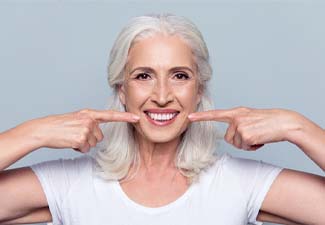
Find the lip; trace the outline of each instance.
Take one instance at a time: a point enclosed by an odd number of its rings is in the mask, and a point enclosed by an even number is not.
[[[148,121],[152,124],[156,126],[165,126],[169,125],[175,121],[179,113],[179,111],[171,109],[155,109],[151,110],[145,110],[144,113]],[[177,113],[171,120],[165,121],[157,121],[152,119],[146,112],[155,113]]]
[[[146,109],[148,110],[144,110],[144,112],[157,113],[179,113],[179,111],[174,109]]]

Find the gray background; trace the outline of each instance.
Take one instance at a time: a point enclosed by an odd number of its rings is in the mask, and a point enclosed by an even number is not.
[[[110,93],[106,80],[106,68],[109,51],[117,34],[130,17],[153,12],[170,12],[188,17],[198,25],[206,40],[211,56],[214,72],[211,88],[215,103],[217,108],[228,108],[240,105],[261,108],[286,108],[298,111],[325,128],[325,108],[323,96],[325,89],[325,31],[324,27],[325,15],[325,5],[319,1],[181,1],[175,2],[169,1],[153,3],[149,1],[39,1],[23,0],[21,1],[0,1],[0,98],[1,116],[0,131],[4,131],[24,121],[43,116],[74,111],[84,108],[105,109]],[[322,171],[295,146],[289,143],[280,143],[268,145],[259,151],[251,153],[237,150],[223,142],[220,146],[220,152],[226,152],[243,157],[258,159],[284,167],[323,175]],[[76,152],[69,150],[57,150],[44,148],[30,154],[11,167],[18,167],[56,158],[77,156]],[[220,123],[220,128],[225,130],[226,126]]]

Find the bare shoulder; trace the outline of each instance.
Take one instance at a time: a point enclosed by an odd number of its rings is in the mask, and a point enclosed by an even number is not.
[[[27,216],[36,211],[42,208],[44,209],[48,206],[46,198],[41,185],[37,177],[30,167],[23,167],[23,168],[1,171],[0,174],[0,223],[3,223],[5,221],[16,219]]]
[[[325,177],[320,176],[313,174],[287,169],[283,169],[274,181],[263,202],[261,210],[266,213],[293,221],[304,224],[325,224]]]

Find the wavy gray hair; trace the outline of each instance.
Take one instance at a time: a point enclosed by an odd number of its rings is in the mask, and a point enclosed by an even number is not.
[[[212,74],[212,69],[209,62],[209,53],[201,33],[193,23],[187,19],[183,17],[170,14],[151,14],[149,15],[136,17],[132,18],[126,26],[122,29],[115,42],[110,53],[108,72],[108,80],[109,84],[113,89],[113,95],[109,105],[109,109],[120,111],[125,111],[125,107],[121,102],[118,94],[119,86],[123,83],[125,66],[126,66],[128,53],[133,44],[138,41],[158,34],[173,35],[177,35],[189,45],[191,49],[196,62],[199,80],[199,85],[202,96],[201,100],[197,107],[197,111],[203,111],[210,110],[214,108],[208,92],[207,83],[210,79]],[[129,169],[132,164],[136,166],[137,170],[133,175],[134,176],[138,170],[141,163],[137,144],[134,137],[134,129],[132,125],[128,123],[118,122],[106,123],[102,128],[105,137],[98,148],[95,157],[99,167],[101,176],[108,180],[117,180],[129,178],[128,173]],[[212,122],[196,122],[190,124],[187,129],[182,135],[181,141],[177,149],[177,153],[175,159],[175,166],[179,169],[182,174],[188,178],[189,183],[195,181],[202,170],[207,168],[213,164],[217,158],[216,151],[217,132]]]

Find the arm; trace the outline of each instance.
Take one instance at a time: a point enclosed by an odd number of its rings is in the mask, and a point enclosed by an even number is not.
[[[310,158],[325,172],[325,130],[324,130],[316,124],[299,114],[294,113],[297,122],[296,126],[286,132],[285,139],[290,142],[296,145]]]
[[[8,220],[1,222],[0,221],[0,225],[9,225],[24,224],[39,223],[46,222],[50,222],[52,221],[52,217],[51,215],[48,207],[43,207],[45,208],[40,208],[30,212],[30,213],[26,215],[16,219]]]
[[[261,209],[267,212],[297,221],[298,221],[304,224],[325,224],[325,177],[287,169],[284,169],[279,175],[272,185],[262,205]],[[325,131],[313,122],[298,114],[293,113],[297,123],[285,133],[285,139],[296,145],[310,158],[325,171]]]
[[[280,224],[291,225],[302,225],[300,224],[295,222],[278,216],[262,211],[260,211],[257,217],[257,221],[268,222]]]
[[[14,163],[26,155],[37,149],[41,147],[41,144],[37,137],[32,134],[32,127],[28,124],[32,122],[27,122],[0,134],[0,172],[6,168]]]
[[[33,137],[31,127],[25,123],[0,134],[0,199],[1,197],[0,206],[0,223],[4,223],[4,221],[13,220],[13,219],[26,216],[34,210],[47,206],[47,201],[37,178],[31,169],[25,168],[1,171],[29,153],[41,147],[39,141]]]
[[[73,148],[82,152],[88,152],[90,148],[96,146],[97,143],[103,139],[103,135],[99,127],[99,123],[113,121],[136,122],[140,119],[133,114],[124,112],[119,112],[104,110],[93,110],[87,109],[76,112],[59,115],[54,115],[28,121],[18,126],[0,134],[0,223],[6,223],[10,221],[24,221],[24,218],[32,222],[48,222],[48,216],[40,216],[43,208],[47,208],[48,205],[46,197],[38,179],[30,168],[22,168],[2,171],[21,158],[33,151],[42,147],[55,148]]]
[[[4,222],[26,217],[27,216],[34,211],[44,207],[48,206],[46,198],[38,179],[35,175],[30,168],[20,168],[18,169],[8,170],[0,172],[0,199],[1,197],[0,206],[0,224]]]
[[[33,151],[42,147],[55,148],[59,149],[64,148],[71,148],[83,152],[88,152],[91,147],[95,147],[97,143],[103,139],[103,134],[99,127],[99,123],[112,122],[124,122],[137,123],[140,118],[136,115],[128,112],[122,112],[107,110],[97,110],[85,109],[80,111],[58,115],[54,115],[28,121],[18,126],[0,134],[0,172],[21,158]]]
[[[296,145],[319,166],[324,170],[325,168],[325,131],[316,124],[299,114],[293,111],[278,109],[269,109],[263,110],[240,107],[228,110],[214,110],[203,112],[194,113],[189,116],[190,121],[211,120],[230,123],[224,140],[238,148],[253,151],[261,148],[264,144],[282,141],[288,141]],[[321,225],[325,224],[325,177],[287,169],[284,169],[278,176],[273,183],[262,204],[261,211],[270,215],[304,224],[310,224]]]
[[[263,202],[260,210],[286,219],[298,222],[302,224],[306,224],[321,225],[325,224],[325,181],[324,177],[312,174],[286,169],[284,169],[278,176],[273,183],[266,196]]]

